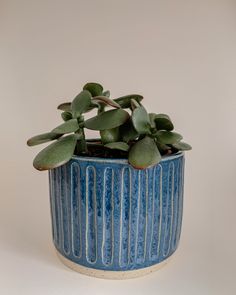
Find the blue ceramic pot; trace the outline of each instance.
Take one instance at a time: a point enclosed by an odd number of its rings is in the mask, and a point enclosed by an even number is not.
[[[79,157],[75,156],[66,164],[49,172],[51,209],[52,218],[53,240],[59,256],[65,264],[78,271],[92,276],[112,278],[125,278],[139,276],[159,268],[175,251],[178,245],[181,231],[183,201],[184,153],[180,153],[163,158],[159,165],[143,170],[138,170],[131,167],[125,159],[109,159],[89,157]]]

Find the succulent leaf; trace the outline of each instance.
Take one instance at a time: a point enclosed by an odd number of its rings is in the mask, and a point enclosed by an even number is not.
[[[78,118],[81,114],[87,111],[88,111],[91,106],[91,95],[89,91],[85,90],[84,90],[78,94],[74,99],[71,106],[72,108],[72,113],[74,118]]]
[[[64,121],[67,121],[72,119],[72,115],[71,112],[67,112],[65,111],[61,113],[61,116]]]
[[[85,84],[83,88],[83,90],[86,90],[90,92],[93,97],[102,95],[103,89],[102,85],[101,85],[97,83],[92,82]]]
[[[157,114],[155,117],[156,128],[157,130],[161,130],[172,131],[174,128],[173,124],[170,119],[168,115],[164,114]]]
[[[156,134],[156,136],[157,140],[161,142],[161,143],[168,144],[173,144],[178,142],[183,139],[182,135],[179,134],[175,132],[167,131],[158,131]]]
[[[109,105],[115,108],[120,108],[120,105],[113,100],[105,96],[95,96],[97,97],[93,97],[92,101],[99,103],[104,103],[105,105]]]
[[[119,141],[120,137],[120,132],[119,127],[116,127],[116,128],[105,130],[101,130],[100,133],[102,143],[105,144],[113,142],[115,142]]]
[[[53,133],[60,134],[64,134],[73,132],[77,131],[80,127],[79,128],[78,120],[76,119],[73,119],[69,120],[63,123],[57,127],[52,130]]]
[[[77,138],[75,134],[64,137],[60,138],[60,139],[55,142],[54,142],[41,151],[39,153],[35,158],[33,164],[34,167],[38,170],[47,170],[55,168],[60,166],[64,164],[70,160],[74,152],[77,140]]]
[[[133,112],[136,108],[140,107],[140,106],[139,102],[132,98],[131,101],[131,109]]]
[[[100,104],[94,101],[91,101],[91,103],[87,110],[83,112],[86,113],[87,113],[93,110],[93,109],[101,107],[100,106]]]
[[[136,108],[135,108],[132,114],[132,119],[133,125],[136,131],[140,134],[150,134],[150,129],[151,125],[150,124],[150,120],[148,114],[146,110],[143,106],[141,106]]]
[[[140,102],[143,98],[143,96],[136,94],[133,94],[124,96],[114,99],[114,101],[118,103],[122,108],[130,108],[131,106],[131,99],[133,99],[137,101],[138,102]]]
[[[105,148],[106,147],[110,149],[115,149],[124,151],[128,151],[129,149],[129,145],[127,143],[123,142],[110,142],[112,143],[105,144]]]
[[[154,113],[149,113],[149,115],[148,113],[149,117],[151,128],[155,128],[156,130],[156,125],[155,120],[156,114]]]
[[[117,127],[125,123],[129,118],[129,114],[125,111],[122,109],[114,109],[116,110],[111,110],[104,112],[101,113],[96,116],[89,119],[84,122],[84,126],[89,129],[96,130],[101,130],[112,129]]]
[[[144,169],[148,167],[152,166],[160,162],[161,160],[161,156],[159,151],[154,140],[148,136],[145,136],[144,138],[136,142],[131,148],[129,152],[128,160],[129,162],[134,168],[139,169]]]
[[[120,125],[120,129],[121,139],[122,137],[123,141],[128,142],[132,140],[135,140],[138,136],[139,135],[137,131],[135,129],[132,122],[132,120],[131,118],[121,126]]]
[[[173,147],[181,151],[185,151],[193,149],[192,148],[190,145],[184,142],[178,142],[171,145],[173,146]]]
[[[111,91],[107,90],[103,92],[102,95],[103,96],[105,96],[109,98],[110,96],[110,92]]]
[[[65,102],[67,103],[62,103],[59,105],[58,105],[57,109],[68,112],[72,111],[71,110],[71,102]]]
[[[44,133],[33,137],[28,140],[27,143],[28,146],[33,146],[48,142],[56,139],[60,137],[61,135],[56,133],[50,132],[48,133]]]
[[[165,154],[166,153],[170,150],[171,150],[171,147],[170,146],[163,143],[157,141],[156,143],[157,147],[161,154]]]

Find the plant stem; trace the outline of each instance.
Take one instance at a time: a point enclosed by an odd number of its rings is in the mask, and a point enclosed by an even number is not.
[[[88,153],[88,150],[86,141],[85,136],[84,129],[82,129],[82,137],[83,135],[81,143],[83,148],[83,151],[84,153]]]
[[[76,148],[76,152],[77,154],[84,153],[88,153],[87,143],[86,142],[84,130],[82,127],[77,133],[79,133],[81,135],[81,139],[77,141]]]

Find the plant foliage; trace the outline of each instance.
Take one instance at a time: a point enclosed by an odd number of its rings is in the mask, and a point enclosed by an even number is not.
[[[36,169],[41,170],[49,170],[61,166],[70,160],[73,155],[91,155],[91,151],[101,150],[104,157],[108,156],[108,153],[114,157],[127,157],[130,164],[137,169],[144,169],[159,163],[162,156],[191,149],[190,145],[181,141],[183,136],[173,131],[174,126],[169,116],[165,114],[148,113],[144,106],[141,103],[143,96],[136,94],[127,95],[118,98],[110,99],[110,91],[103,91],[102,85],[95,83],[87,83],[79,94],[70,102],[66,102],[59,105],[58,109],[62,111],[61,116],[64,122],[49,132],[38,135],[31,138],[27,141],[28,146],[32,146],[48,142],[53,141],[50,145],[43,149],[35,158],[33,164]],[[100,133],[100,139],[92,140],[86,139],[85,134],[85,129],[96,130]],[[98,114],[90,118],[85,118],[84,115],[95,109]]]

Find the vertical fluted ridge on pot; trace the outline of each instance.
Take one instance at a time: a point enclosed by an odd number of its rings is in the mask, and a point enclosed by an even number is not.
[[[137,225],[137,229],[136,254],[136,259],[137,263],[143,263],[145,259],[146,253],[146,249],[147,227],[147,213],[148,191],[148,171],[147,169],[142,171],[140,170],[138,173],[139,179],[138,183],[139,187],[138,200],[138,207],[137,217],[138,222]]]
[[[86,257],[89,263],[95,263],[97,259],[97,218],[96,214],[97,209],[96,198],[96,171],[95,167],[89,165],[86,169],[86,224]]]
[[[69,221],[70,223],[69,214],[69,200],[70,191],[67,186],[68,180],[67,167],[66,165],[59,167],[59,172],[58,177],[60,181],[60,190],[61,192],[60,199],[61,219],[62,240],[62,242],[64,253],[69,254],[71,250],[70,243],[71,243],[70,234],[70,228]],[[66,181],[61,181],[62,179],[66,179]]]
[[[108,265],[112,264],[113,260],[113,256],[114,248],[113,250],[114,240],[114,228],[113,230],[114,223],[113,219],[114,209],[114,170],[108,167],[104,171],[104,184],[103,205],[103,231],[102,252],[102,261],[104,265]]]
[[[184,162],[183,153],[181,155],[162,161],[156,166],[143,170],[136,170],[123,161],[98,160],[90,158],[75,158],[65,165],[49,172],[51,210],[53,234],[53,241],[58,251],[67,258],[83,266],[106,270],[130,270],[153,265],[164,260],[174,252],[178,245],[181,230],[183,199],[183,176]]]
[[[130,212],[131,204],[131,196],[132,192],[131,185],[131,173],[130,168],[126,167],[122,168],[121,175],[121,184],[120,205],[120,243],[119,260],[119,264],[121,267],[125,266],[129,264],[130,256],[130,220],[131,216]]]
[[[75,258],[80,258],[82,254],[82,233],[81,226],[82,228],[81,219],[81,187],[80,182],[81,184],[80,173],[80,166],[75,163],[73,163],[70,168],[71,174],[71,184],[71,204],[70,202],[71,208],[70,206],[71,217],[70,222],[71,220],[71,249],[72,253]]]
[[[153,179],[155,179],[152,184],[153,185],[152,190],[153,188],[152,195],[152,209],[151,232],[150,253],[150,259],[153,260],[157,259],[159,255],[160,247],[160,241],[162,226],[162,167],[161,165],[157,165],[153,170]]]

